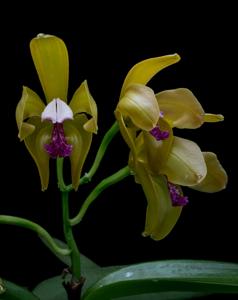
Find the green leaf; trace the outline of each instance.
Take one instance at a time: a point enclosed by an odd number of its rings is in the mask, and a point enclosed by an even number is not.
[[[122,297],[117,298],[117,299],[122,300],[164,300],[183,300],[195,298],[207,295],[208,294],[193,292],[162,292],[160,293],[150,293],[138,295]]]
[[[83,300],[109,299],[132,300],[154,300],[159,298],[161,300],[170,300],[189,299],[215,293],[238,293],[238,264],[209,261],[191,260],[175,260],[152,262],[129,266],[123,266],[101,267],[85,256],[81,254],[81,266],[82,274],[86,279],[85,283],[82,290]],[[33,291],[41,300],[67,300],[66,293],[62,285],[62,280],[60,275],[46,280],[39,284]],[[66,265],[70,266],[70,260],[69,256],[58,256]],[[56,243],[63,248],[66,247],[65,243],[55,238]]]
[[[83,298],[84,300],[111,299],[136,295],[147,294],[147,299],[150,298],[149,293],[174,292],[196,292],[194,295],[215,293],[238,293],[238,264],[209,261],[189,260],[172,260],[166,261],[152,262],[134,265],[123,268],[106,276],[100,280],[86,292]],[[180,299],[175,297],[170,299]],[[135,299],[139,299],[137,295]]]
[[[91,260],[85,256],[81,254],[81,264],[82,276],[86,278],[82,291],[82,294],[84,294],[88,288],[94,284],[99,280],[108,274],[121,268],[123,266],[103,267],[103,268],[99,266]],[[67,299],[66,293],[62,284],[62,280],[61,276],[55,276],[57,277],[50,278],[38,284],[33,291],[35,295],[37,295],[40,299],[45,300],[63,300]],[[66,256],[58,256],[59,259],[67,265],[70,266],[70,257]],[[57,239],[54,239],[57,244],[62,248],[67,247],[65,243]]]
[[[1,279],[0,286],[0,300],[25,300],[23,299],[32,300],[38,300],[40,299],[28,290],[13,283],[8,281],[2,280]]]
[[[67,295],[65,290],[62,284],[62,280],[61,276],[57,276],[43,281],[37,285],[33,291],[34,294],[39,297],[40,300],[65,300],[67,299]]]
[[[107,275],[120,269],[125,266],[115,266],[101,267],[93,262],[93,261],[89,259],[85,256],[81,254],[81,264],[82,276],[86,278],[86,280],[83,286],[82,291],[82,295],[86,292],[88,288],[89,288],[99,280],[106,276]]]
[[[124,266],[117,266],[101,267],[88,258],[82,254],[81,255],[81,264],[82,276],[86,278],[86,280],[83,287],[82,292],[83,293],[93,284],[100,279],[110,273],[119,269],[123,267]],[[71,264],[71,260],[70,256],[68,256],[58,255],[58,258],[64,263],[68,266],[72,265]],[[67,244],[62,241],[56,238],[54,238],[54,239],[58,246],[62,248],[67,248]]]

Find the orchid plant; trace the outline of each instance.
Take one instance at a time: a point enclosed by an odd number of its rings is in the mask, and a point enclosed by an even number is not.
[[[129,176],[134,176],[135,182],[141,186],[147,201],[147,206],[143,236],[149,236],[155,240],[162,240],[171,232],[179,218],[183,207],[189,203],[188,197],[182,191],[183,186],[207,193],[217,192],[225,188],[227,183],[227,175],[214,152],[202,152],[196,143],[174,135],[173,128],[187,129],[196,129],[206,122],[223,122],[223,115],[217,114],[205,113],[200,103],[190,90],[183,88],[163,91],[156,93],[148,86],[150,79],[163,69],[179,61],[180,57],[176,54],[147,59],[133,66],[125,78],[117,106],[115,108],[115,122],[103,138],[91,169],[82,176],[82,170],[91,146],[93,134],[97,133],[97,106],[85,79],[68,102],[69,59],[66,46],[62,39],[52,35],[39,34],[29,42],[31,54],[46,99],[41,99],[34,91],[27,87],[23,87],[23,93],[16,109],[16,119],[20,140],[24,142],[38,169],[42,191],[46,190],[49,184],[50,172],[49,162],[52,158],[56,163],[58,186],[61,192],[63,216],[62,223],[65,238],[64,242],[52,237],[43,227],[32,221],[14,216],[0,215],[0,223],[20,226],[35,231],[53,254],[66,264],[63,274],[40,284],[31,292],[26,289],[4,280],[0,280],[0,299],[14,299],[37,299],[112,299],[116,298],[131,299],[158,299],[161,292],[175,299],[185,299],[212,293],[238,293],[238,266],[230,263],[179,260],[175,261],[159,261],[122,267],[101,268],[80,253],[72,228],[79,224],[90,206],[105,189]],[[128,147],[128,164],[110,176],[102,180],[90,193],[75,216],[71,217],[69,213],[69,194],[92,180],[111,141],[120,132]],[[71,167],[71,184],[66,184],[64,180],[64,159],[69,159]]]

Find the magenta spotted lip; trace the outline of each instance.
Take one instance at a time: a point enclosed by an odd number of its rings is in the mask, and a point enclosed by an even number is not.
[[[157,126],[155,127],[149,131],[152,136],[158,141],[164,140],[168,138],[169,136],[169,131],[163,131],[158,127],[160,126]]]
[[[51,141],[51,143],[49,144],[45,144],[44,147],[47,152],[51,157],[52,158],[62,157],[66,157],[70,156],[72,152],[73,146],[67,143],[64,132],[63,125],[62,123],[54,123],[53,126]]]
[[[189,201],[187,196],[183,196],[180,188],[176,185],[169,182],[168,181],[168,186],[171,199],[173,207],[174,206],[183,206],[187,205]]]
[[[42,122],[47,120],[53,123],[53,128],[51,138],[51,144],[45,144],[44,147],[47,152],[51,158],[63,157],[67,157],[71,155],[72,150],[73,146],[67,143],[65,136],[63,125],[63,121],[73,119],[73,113],[71,109],[65,102],[58,98],[52,100],[45,108],[41,116]]]

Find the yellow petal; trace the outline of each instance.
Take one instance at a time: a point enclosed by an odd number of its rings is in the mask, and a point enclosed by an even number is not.
[[[226,187],[228,179],[226,172],[222,166],[217,158],[216,154],[211,152],[203,152],[203,154],[207,167],[207,174],[205,178],[197,185],[190,187],[198,191],[212,193],[220,191]]]
[[[164,176],[153,176],[149,174],[142,164],[139,163],[137,166],[137,170],[136,174],[138,177],[141,184],[146,197],[148,205],[147,206],[146,218],[145,229],[143,233],[144,236],[150,236],[155,240],[160,240],[167,236],[171,231],[175,225],[182,211],[182,207],[173,207],[167,185],[167,182]]]
[[[118,104],[117,109],[122,113],[125,118],[129,117],[134,124],[136,126],[141,129],[148,131],[155,127],[158,122],[160,113],[159,106],[155,97],[153,90],[146,86],[137,84],[133,84],[127,89],[125,94],[120,100]]]
[[[170,123],[172,127],[183,128],[188,128],[192,129],[200,127],[204,122],[216,122],[221,121],[225,118],[221,115],[205,113],[201,105],[197,99],[191,91],[187,89],[183,88],[177,89],[164,91],[157,94],[156,95],[160,109],[164,115],[164,118]]]
[[[74,94],[72,99],[69,105],[73,111],[74,115],[81,113],[85,113],[91,116],[92,118],[87,121],[84,125],[84,129],[89,132],[97,133],[97,128],[98,130],[97,123],[97,106],[95,101],[90,93],[88,86],[87,81],[85,80],[76,91]]]
[[[204,122],[211,122],[211,123],[215,122],[219,122],[224,120],[224,116],[220,114],[213,114],[205,113],[205,115],[203,117]]]
[[[84,130],[84,125],[87,120],[86,115],[77,115],[73,121],[68,120],[64,122],[64,130],[67,142],[72,145],[73,145],[73,149],[71,155],[70,154],[71,170],[72,184],[74,189],[77,190],[79,185],[80,178],[83,166],[90,148],[91,143],[92,139],[92,133],[88,132]]]
[[[173,54],[171,55],[166,55],[164,56],[147,59],[140,62],[133,66],[132,68],[128,73],[124,81],[121,92],[121,96],[123,96],[128,86],[132,84],[141,84],[146,85],[151,79],[154,75],[163,69],[179,61],[181,57],[177,54]]]
[[[30,118],[31,117],[39,116],[39,118],[41,114],[44,109],[44,104],[36,93],[30,89],[26,87],[23,87],[23,91],[22,96],[16,108],[16,120],[19,132],[18,137],[22,140],[24,139],[31,134],[32,134],[35,129],[34,125],[27,122],[24,122],[25,120]]]
[[[173,143],[166,165],[165,164],[160,172],[167,176],[169,181],[175,184],[187,186],[195,185],[201,182],[205,178],[207,171],[206,164],[204,158],[200,149],[197,144],[189,140],[177,137],[174,137]]]
[[[49,143],[51,138],[52,126],[47,122],[45,122],[41,123],[40,118],[34,118],[34,117],[29,120],[29,122],[35,127],[35,131],[24,140],[26,146],[28,150],[35,162],[37,166],[39,173],[41,181],[41,186],[43,191],[47,189],[49,180],[49,157],[48,153],[44,150],[44,145]]]
[[[134,156],[136,154],[135,141],[135,131],[131,130],[127,127],[125,123],[122,114],[119,112],[121,111],[116,110],[115,112],[115,116],[118,122],[118,123],[120,130],[121,133],[125,141],[131,150],[132,150]]]
[[[59,98],[64,101],[67,101],[68,82],[69,70],[68,54],[67,49],[63,41],[59,38],[55,36],[49,35],[40,34],[31,40],[30,45],[31,54],[43,89],[44,91],[47,102],[49,102],[55,98]]]
[[[173,133],[172,129],[169,125],[164,119],[160,118],[159,122],[159,126],[162,131],[168,131],[170,136],[166,139],[161,141],[157,141],[150,133],[146,132],[142,133],[144,137],[144,143],[143,147],[144,147],[147,154],[147,162],[150,169],[152,173],[157,174],[157,175],[161,173],[161,170],[166,163],[173,143]]]
[[[204,111],[202,107],[195,96],[190,90],[183,88],[178,88],[180,89],[168,90],[164,91],[157,94],[156,95],[157,100],[164,117],[168,122],[172,124],[173,127],[184,128],[197,128],[201,126],[203,122]]]

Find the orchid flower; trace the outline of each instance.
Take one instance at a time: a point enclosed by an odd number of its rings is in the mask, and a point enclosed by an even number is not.
[[[180,57],[175,54],[145,60],[135,65],[128,73],[122,87],[121,94],[115,113],[123,137],[130,148],[129,165],[133,172],[137,183],[141,184],[148,203],[147,208],[145,229],[143,235],[150,236],[156,240],[162,239],[172,230],[180,215],[183,207],[188,203],[188,199],[182,192],[181,186],[187,186],[205,192],[216,192],[225,188],[227,181],[227,175],[214,153],[208,152],[202,153],[198,145],[191,141],[173,135],[173,127],[194,129],[199,127],[205,122],[215,122],[223,120],[223,115],[206,114],[201,105],[190,90],[183,88],[165,91],[155,94],[153,90],[146,85],[155,74],[164,68],[179,61]]]
[[[62,40],[56,36],[40,34],[31,40],[30,45],[31,54],[45,95],[47,106],[34,91],[27,87],[23,87],[23,93],[16,109],[16,119],[19,132],[18,137],[23,140],[29,152],[37,165],[41,181],[42,190],[47,189],[49,180],[49,158],[69,157],[71,164],[71,175],[73,188],[77,190],[79,183],[82,168],[90,147],[92,138],[92,133],[97,133],[97,109],[96,104],[89,91],[88,86],[86,81],[83,82],[73,95],[71,102],[67,104],[69,65],[67,48]]]

